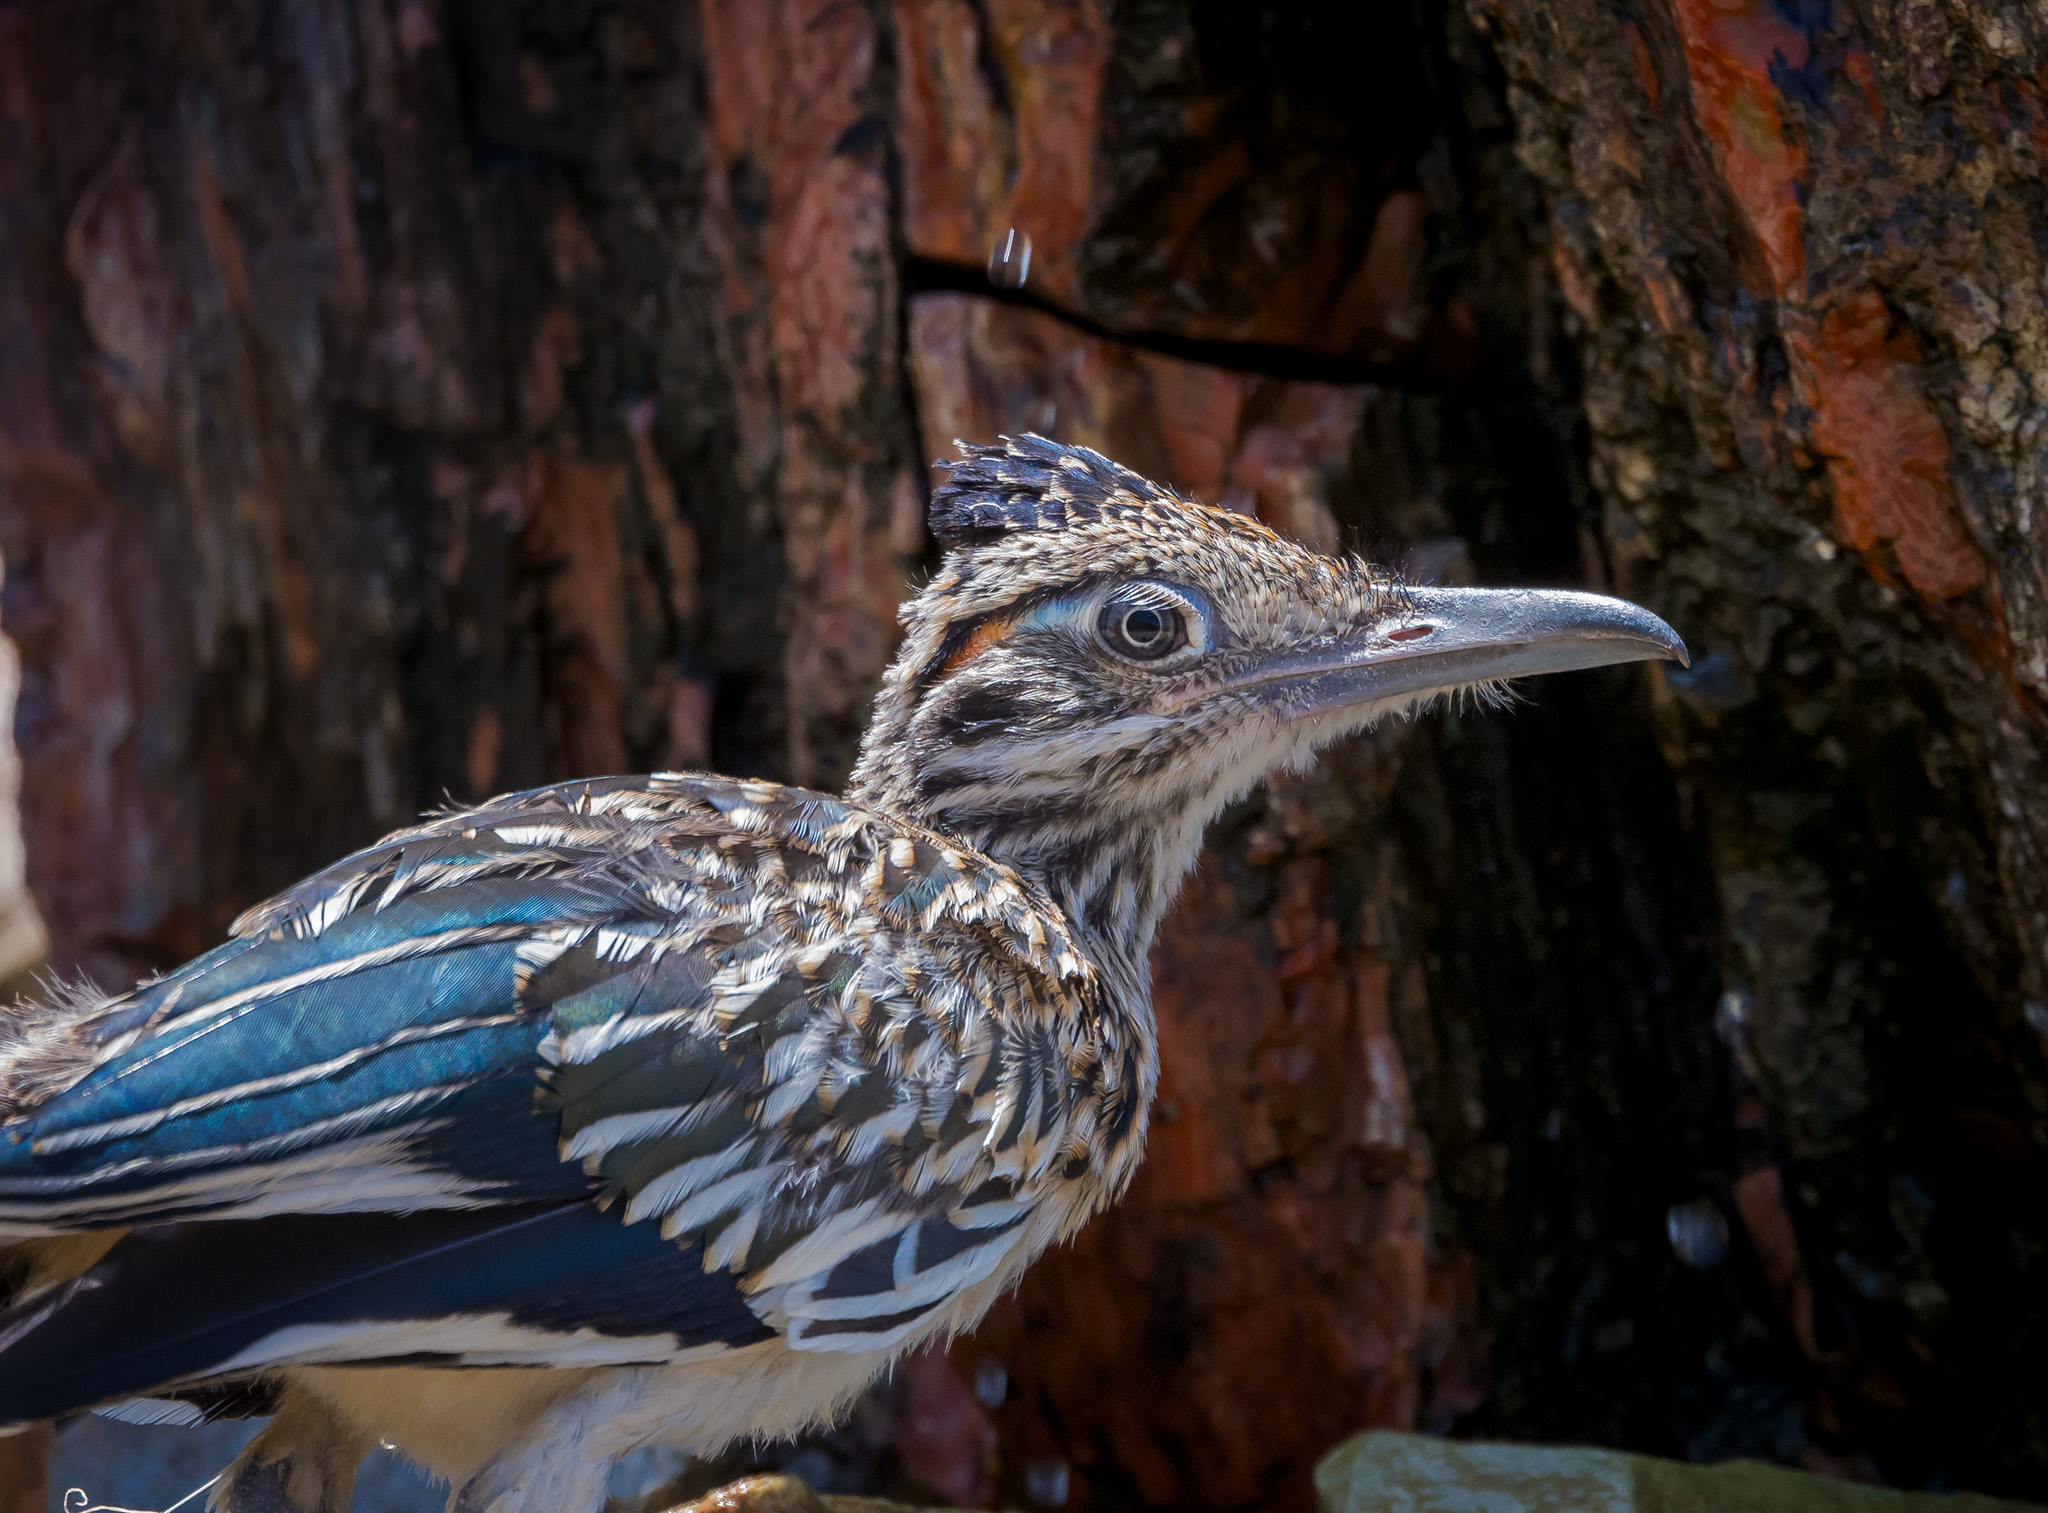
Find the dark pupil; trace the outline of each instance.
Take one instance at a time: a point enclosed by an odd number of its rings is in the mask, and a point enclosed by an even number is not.
[[[1124,621],[1124,631],[1127,641],[1133,646],[1139,648],[1148,647],[1162,637],[1166,630],[1164,618],[1157,610],[1149,608],[1137,608],[1128,612]]]

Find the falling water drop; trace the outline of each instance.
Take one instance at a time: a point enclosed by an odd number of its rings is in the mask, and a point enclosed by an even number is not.
[[[1714,1025],[1717,1035],[1728,1049],[1739,1054],[1746,1043],[1753,1005],[1749,994],[1739,989],[1729,989],[1722,994],[1716,1006]]]
[[[1033,245],[1030,236],[1012,227],[992,247],[988,262],[988,277],[997,288],[1016,290],[1024,288],[1028,280]]]
[[[1031,1501],[1042,1508],[1055,1509],[1063,1507],[1067,1502],[1070,1490],[1070,1469],[1066,1459],[1058,1457],[1036,1457],[1029,1461],[1026,1470],[1026,1491]]]
[[[1007,1398],[1008,1382],[1006,1369],[1001,1362],[993,1358],[984,1358],[975,1369],[973,1380],[974,1395],[984,1408],[992,1410],[1001,1406]]]
[[[1694,1269],[1709,1270],[1722,1264],[1728,1253],[1730,1234],[1728,1223],[1718,1205],[1705,1197],[1686,1203],[1673,1205],[1667,1212],[1666,1226],[1668,1239],[1674,1254],[1681,1263]]]

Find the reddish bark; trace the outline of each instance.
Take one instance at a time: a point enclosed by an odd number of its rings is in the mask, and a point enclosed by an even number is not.
[[[1126,68],[1142,77],[1131,104],[1151,108],[1138,135],[1156,165],[1143,185],[1129,182],[1136,156],[1117,156],[1126,125],[1101,113],[1128,90],[1110,81],[1114,27],[1092,0],[974,5],[962,0],[902,0],[895,6],[906,241],[914,254],[979,267],[1013,229],[1032,239],[1031,287],[1054,301],[1125,324],[1391,361],[1413,354],[1433,313],[1420,286],[1426,202],[1411,190],[1382,197],[1368,167],[1326,153],[1303,159],[1275,143],[1259,89],[1202,83],[1193,30],[1175,16],[1159,35],[1133,36]],[[1133,281],[1120,264],[1140,260],[1144,272]],[[1298,124],[1309,133],[1332,128],[1314,119]],[[1293,110],[1312,116],[1314,105],[1296,100]]]
[[[47,1466],[52,1437],[49,1426],[38,1426],[20,1435],[0,1440],[0,1513],[45,1513],[49,1505]]]
[[[1461,1261],[1440,1256],[1430,1234],[1427,1148],[1413,1126],[1402,1062],[1388,1030],[1388,967],[1370,954],[1339,948],[1322,859],[1310,853],[1277,866],[1278,906],[1262,921],[1245,918],[1213,861],[1177,912],[1154,957],[1164,1059],[1156,1129],[1147,1163],[1122,1208],[1034,1270],[1018,1297],[954,1353],[962,1361],[993,1353],[1031,1393],[1006,1414],[1011,1442],[1070,1457],[1081,1489],[1109,1501],[1133,1491],[1148,1506],[1309,1504],[1308,1471],[1318,1451],[1357,1427],[1443,1422],[1476,1403],[1469,1277]]]
[[[2037,157],[2048,149],[2035,21],[1992,6],[1522,3],[1439,10],[938,0],[444,7],[431,0],[244,0],[176,14],[128,0],[49,0],[0,15],[0,618],[22,651],[23,832],[56,963],[116,982],[202,950],[249,901],[433,803],[595,770],[697,763],[831,784],[848,768],[903,595],[926,567],[922,461],[1007,429],[1056,433],[1324,546],[1367,550],[1428,578],[1617,586],[1672,616],[1698,653],[1690,673],[1545,683],[1520,710],[1389,729],[1226,817],[1157,959],[1167,1083],[1153,1156],[1128,1201],[1041,1269],[957,1360],[1001,1359],[1000,1496],[1058,1486],[1093,1505],[1302,1506],[1312,1456],[1349,1426],[1417,1423],[1689,1453],[1831,1457],[1897,1478],[2040,1491],[2039,1373],[2048,929],[2039,701],[2048,691],[2048,549],[2041,522]],[[1687,1272],[1658,1240],[1669,1205],[1701,1200],[1745,1220],[1726,1271]],[[945,291],[1015,227],[1035,248],[1025,301]],[[963,1412],[926,1468],[966,1465],[982,1441]]]
[[[1030,234],[1034,248],[1031,283],[1054,298],[1070,299],[1075,291],[1074,252],[1081,246],[1094,193],[1096,117],[1110,45],[1108,22],[1089,0],[1061,0],[1049,5],[1006,0],[985,7],[956,0],[902,0],[894,7],[900,71],[899,115],[904,164],[905,234],[914,252],[978,266],[1013,226]]]
[[[905,528],[901,444],[879,399],[900,387],[893,349],[897,295],[882,141],[864,130],[866,97],[875,89],[876,20],[857,7],[814,0],[764,7],[735,2],[706,4],[703,14],[711,106],[713,222],[721,262],[726,338],[734,342],[740,443],[751,486],[773,500],[782,527],[787,571],[784,680],[788,744],[783,767],[793,781],[816,781],[845,770],[872,690],[894,644],[894,611],[906,584],[902,559],[922,548],[921,534]],[[758,174],[762,187],[734,190]]]
[[[1909,585],[1934,599],[1948,599],[1984,584],[1986,573],[1982,555],[1967,533],[1948,477],[1949,445],[1939,417],[1923,390],[1922,367],[1910,341],[1874,289],[1865,289],[1829,307],[1818,322],[1787,323],[1787,337],[1810,410],[1811,446],[1825,459],[1834,496],[1835,534],[1842,543],[1871,560],[1873,574],[1886,576],[1880,550],[1891,548]]]
[[[907,1357],[897,1368],[898,1408],[891,1441],[908,1476],[949,1506],[964,1508],[985,1507],[992,1492],[991,1472],[996,1458],[997,1438],[986,1412],[944,1351],[930,1346]]]
[[[1148,1505],[1307,1503],[1314,1450],[1358,1426],[1414,1426],[1431,1391],[1439,1423],[1477,1401],[1469,1278],[1462,1260],[1435,1255],[1430,1233],[1426,1144],[1414,1129],[1403,1062],[1388,1025],[1389,965],[1369,953],[1340,949],[1321,850],[1333,844],[1326,779],[1316,779],[1238,855],[1274,875],[1277,898],[1263,913],[1246,917],[1214,878],[1224,859],[1210,856],[1154,954],[1163,1061],[1158,1120],[1145,1167],[1125,1202],[1031,1274],[1017,1300],[954,1352],[958,1361],[1001,1360],[1025,1394],[1003,1416],[1008,1443],[1072,1460],[1080,1496],[1128,1487]],[[1231,373],[1083,336],[1057,319],[960,296],[923,295],[912,305],[911,350],[929,453],[945,456],[948,438],[1035,429],[1100,448],[1183,489],[1234,504],[1325,548],[1339,544],[1329,496],[1348,470],[1365,391]],[[1309,835],[1309,853],[1289,861],[1294,825]],[[1009,1464],[1012,1495],[1023,1495],[1022,1464]]]

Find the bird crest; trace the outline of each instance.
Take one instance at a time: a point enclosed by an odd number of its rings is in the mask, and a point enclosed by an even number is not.
[[[1072,523],[1092,523],[1118,507],[1163,506],[1182,509],[1194,507],[1157,484],[1087,448],[1061,445],[1033,433],[991,445],[956,443],[963,458],[940,464],[950,475],[933,493],[929,519],[932,536],[949,549],[977,546],[1019,533],[1061,529]]]

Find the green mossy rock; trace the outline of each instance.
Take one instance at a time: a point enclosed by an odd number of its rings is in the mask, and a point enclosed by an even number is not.
[[[2041,1513],[2035,1506],[1967,1494],[1939,1495],[1874,1488],[1752,1462],[1700,1466],[1599,1449],[1462,1442],[1391,1431],[1367,1431],[1345,1441],[1320,1461],[1315,1477],[1322,1513]]]

